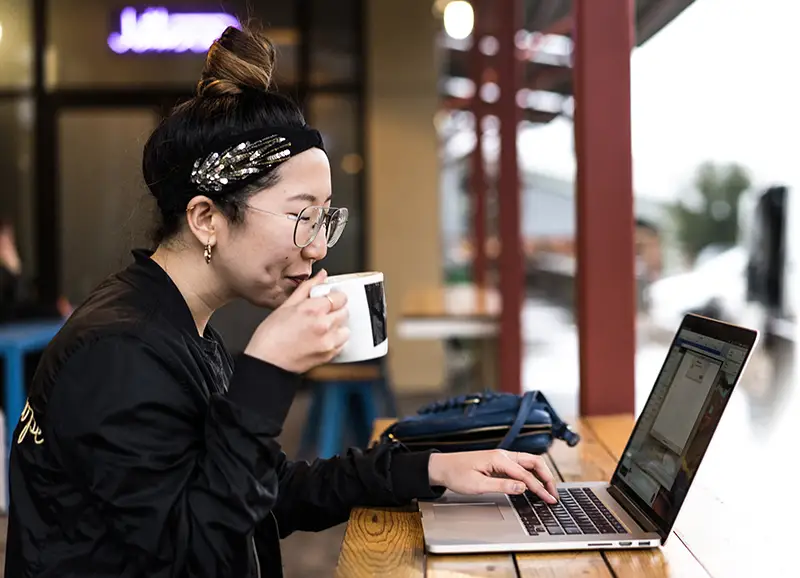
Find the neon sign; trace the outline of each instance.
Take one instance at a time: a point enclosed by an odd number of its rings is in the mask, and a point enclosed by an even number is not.
[[[228,26],[241,27],[235,16],[222,12],[192,13],[169,13],[168,8],[158,7],[148,8],[137,14],[136,8],[126,7],[120,11],[120,31],[111,33],[108,38],[108,47],[119,55],[128,52],[140,53],[151,52],[165,52],[182,53],[188,51],[198,53],[206,52],[212,44]]]

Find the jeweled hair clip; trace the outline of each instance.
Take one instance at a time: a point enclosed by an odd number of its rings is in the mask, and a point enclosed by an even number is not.
[[[209,193],[214,192],[219,193],[226,185],[246,178],[287,160],[291,155],[291,143],[287,138],[277,135],[271,135],[252,142],[245,141],[226,149],[220,153],[216,152],[210,154],[203,159],[197,159],[194,164],[190,179],[193,184],[202,192]]]

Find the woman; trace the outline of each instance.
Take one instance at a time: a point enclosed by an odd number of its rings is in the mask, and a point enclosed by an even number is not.
[[[26,281],[23,276],[22,264],[16,244],[14,224],[12,220],[0,216],[0,323],[19,322],[34,319],[51,319],[61,317],[66,317],[71,313],[72,307],[65,297],[60,297],[54,305],[40,303],[35,300],[28,289]]]
[[[454,454],[412,453],[392,444],[312,463],[288,461],[277,441],[301,373],[334,357],[348,339],[343,295],[310,299],[309,288],[325,279],[324,271],[311,279],[312,263],[323,258],[344,227],[346,213],[330,207],[330,170],[319,133],[307,127],[300,111],[287,100],[268,91],[275,55],[269,42],[231,27],[210,49],[195,98],[180,106],[155,130],[144,148],[143,173],[163,217],[154,254],[136,250],[134,263],[99,286],[75,312],[44,355],[12,442],[10,473],[11,496],[6,576],[244,577],[281,575],[279,539],[296,530],[317,531],[345,521],[352,506],[400,505],[416,498],[432,498],[447,488],[466,493],[534,491],[551,502],[556,488],[540,457],[501,451]],[[243,354],[233,361],[208,321],[215,309],[238,297],[274,310],[254,333]]]
[[[0,321],[4,322],[14,318],[14,312],[16,307],[21,300],[24,289],[21,274],[21,262],[16,245],[13,223],[9,219],[0,217]]]

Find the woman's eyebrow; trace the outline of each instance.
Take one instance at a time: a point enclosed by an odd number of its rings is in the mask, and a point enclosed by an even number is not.
[[[301,200],[313,203],[317,201],[317,197],[309,193],[301,193],[294,195],[287,200],[290,201],[297,201]],[[323,204],[330,201],[332,197],[330,194],[323,203]]]

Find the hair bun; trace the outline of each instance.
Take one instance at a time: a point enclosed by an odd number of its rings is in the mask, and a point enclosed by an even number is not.
[[[234,27],[228,27],[209,49],[201,77],[197,87],[197,94],[201,97],[215,97],[240,94],[246,89],[253,89],[266,92],[270,88],[276,57],[274,46],[265,36],[247,29],[240,30]]]

